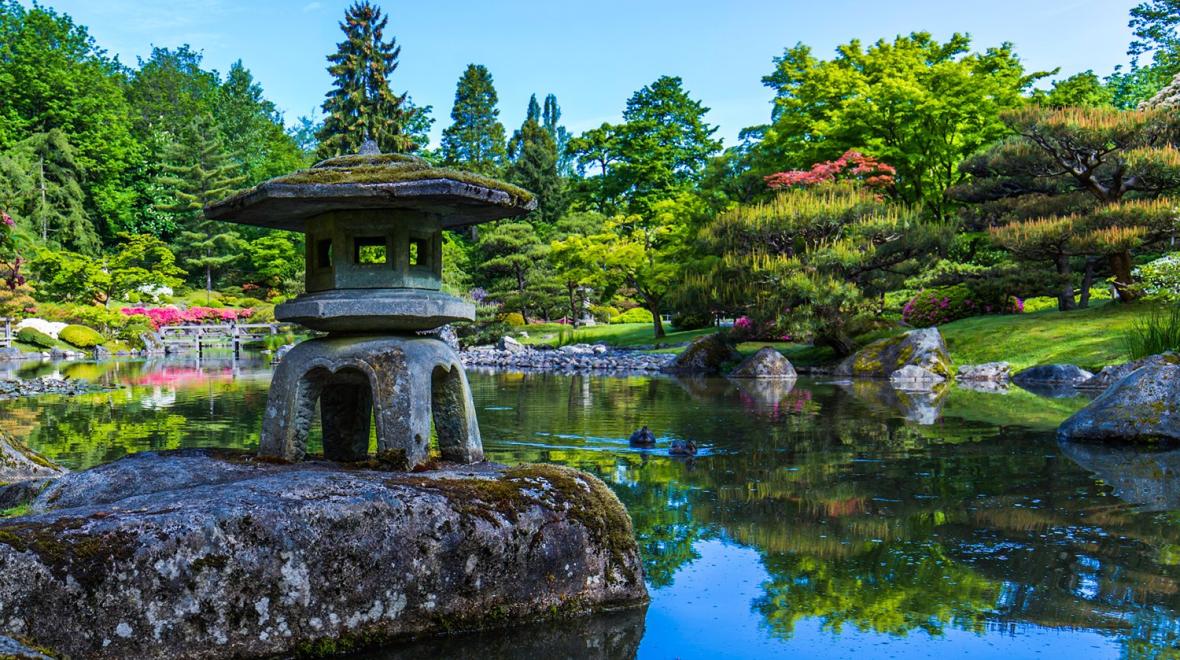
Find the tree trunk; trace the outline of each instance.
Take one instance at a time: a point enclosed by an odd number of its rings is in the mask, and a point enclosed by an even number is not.
[[[1061,288],[1058,297],[1059,311],[1068,311],[1074,309],[1075,305],[1071,270],[1068,255],[1059,255],[1056,259],[1056,266],[1057,272],[1062,280]]]
[[[1083,309],[1088,308],[1090,297],[1090,290],[1093,284],[1096,263],[1093,257],[1087,257],[1085,264],[1085,269],[1083,277],[1078,307]]]
[[[834,333],[816,336],[814,343],[821,346],[825,346],[830,348],[836,353],[837,357],[842,358],[852,355],[855,351],[855,344],[851,337],[840,331]]]
[[[570,324],[572,326],[576,325],[578,318],[576,306],[576,287],[572,284],[567,284],[567,288],[569,296]]]
[[[657,339],[664,338],[666,334],[662,323],[662,319],[660,314],[659,305],[654,303],[649,303],[649,309],[653,316],[654,337]]]
[[[206,265],[206,281],[207,301],[207,305],[211,304],[212,277],[211,272],[211,265]]]
[[[1133,282],[1131,254],[1125,250],[1116,254],[1112,254],[1108,257],[1110,268],[1114,276],[1114,287],[1118,300],[1122,302],[1132,302],[1141,296],[1131,287]]]

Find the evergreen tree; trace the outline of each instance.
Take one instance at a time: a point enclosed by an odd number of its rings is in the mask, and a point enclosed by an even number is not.
[[[226,78],[217,91],[214,111],[218,129],[227,151],[239,160],[239,173],[246,177],[246,182],[251,185],[275,176],[288,173],[306,165],[305,159],[294,139],[285,132],[281,113],[272,102],[264,98],[262,88],[239,60],[233,64]]]
[[[525,121],[520,129],[515,132],[508,145],[508,156],[511,161],[507,172],[509,180],[536,194],[538,201],[538,208],[534,215],[543,223],[550,226],[563,214],[565,205],[563,198],[562,182],[557,169],[557,149],[551,133],[541,124],[542,112],[534,94],[530,99]]]
[[[23,154],[32,187],[31,196],[25,206],[25,226],[47,243],[51,241],[67,249],[86,254],[96,254],[101,247],[100,237],[85,209],[85,196],[81,184],[84,174],[79,165],[76,151],[61,129],[53,129],[45,133],[37,133],[18,144],[17,151]]]
[[[564,126],[560,125],[561,109],[554,94],[548,94],[545,99],[542,115],[542,124],[555,143],[557,155],[557,171],[563,177],[570,177],[574,175],[574,160],[569,151],[570,134]]]
[[[324,158],[357,151],[366,138],[373,138],[383,152],[409,152],[416,146],[405,130],[410,117],[405,104],[406,95],[395,95],[390,88],[390,77],[397,68],[400,49],[393,36],[386,42],[384,32],[388,20],[377,6],[363,0],[349,7],[340,26],[346,38],[338,44],[338,51],[328,57],[330,64],[328,70],[334,79],[333,88],[327,95],[322,107],[327,115],[319,135],[319,155]]]
[[[215,274],[242,258],[244,249],[242,238],[225,223],[208,220],[203,213],[204,207],[229,195],[245,182],[245,176],[236,174],[237,164],[229,157],[209,115],[195,119],[166,150],[165,174],[160,180],[161,185],[172,191],[172,200],[161,205],[160,211],[175,217],[181,230],[175,246],[189,273],[203,273],[206,292],[212,291]]]
[[[451,113],[452,125],[445,129],[442,136],[441,153],[444,163],[482,174],[494,176],[499,174],[506,156],[504,127],[499,121],[498,99],[491,74],[483,65],[470,64],[459,80]]]

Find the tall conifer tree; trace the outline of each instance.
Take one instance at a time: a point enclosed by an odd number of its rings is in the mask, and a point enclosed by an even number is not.
[[[406,94],[396,95],[392,92],[389,79],[397,67],[400,48],[393,37],[386,41],[384,31],[388,20],[378,7],[365,0],[356,3],[348,9],[340,26],[346,39],[338,44],[338,51],[328,57],[330,64],[328,70],[334,78],[333,89],[327,93],[323,108],[327,116],[319,133],[319,156],[326,157],[356,152],[367,137],[374,139],[383,152],[409,152],[416,146],[404,128],[411,119],[405,105]]]
[[[557,155],[557,165],[558,173],[564,177],[570,177],[574,175],[574,160],[569,152],[568,143],[571,136],[566,128],[560,124],[561,110],[555,94],[548,94],[545,99],[542,115],[542,123],[553,139],[556,147]]]
[[[190,273],[203,273],[206,292],[211,294],[215,275],[244,256],[244,242],[238,233],[228,228],[228,224],[207,219],[203,211],[205,206],[230,195],[245,182],[245,177],[236,174],[238,166],[228,154],[215,128],[212,117],[206,114],[195,119],[166,150],[165,174],[158,182],[172,192],[172,200],[159,206],[159,211],[173,216],[181,230],[175,248]]]
[[[508,145],[508,155],[510,162],[507,173],[509,179],[537,195],[538,199],[538,208],[536,215],[542,223],[553,224],[564,210],[565,205],[562,199],[562,182],[557,169],[558,156],[555,142],[550,132],[542,123],[542,110],[534,94],[530,100],[525,122],[519,130],[515,132]]]
[[[470,64],[459,80],[451,116],[453,123],[443,131],[441,146],[442,157],[446,164],[461,167],[470,171],[493,176],[499,174],[505,159],[505,129],[499,120],[498,99],[490,72],[482,65]]]

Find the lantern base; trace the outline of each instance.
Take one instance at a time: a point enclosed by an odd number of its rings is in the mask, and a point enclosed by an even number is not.
[[[279,363],[272,382],[260,440],[259,455],[298,462],[306,455],[306,442],[318,400],[320,405],[325,459],[341,461],[364,460],[368,455],[371,419],[376,421],[377,452],[404,453],[407,469],[424,464],[428,459],[432,419],[442,459],[460,464],[483,461],[483,450],[470,389],[458,355],[442,341],[427,337],[384,336],[323,337],[302,342],[290,350]]]

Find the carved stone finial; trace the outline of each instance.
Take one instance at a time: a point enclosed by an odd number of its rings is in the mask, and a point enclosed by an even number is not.
[[[359,155],[377,155],[381,153],[379,148],[375,140],[371,138],[366,138],[359,148]]]

